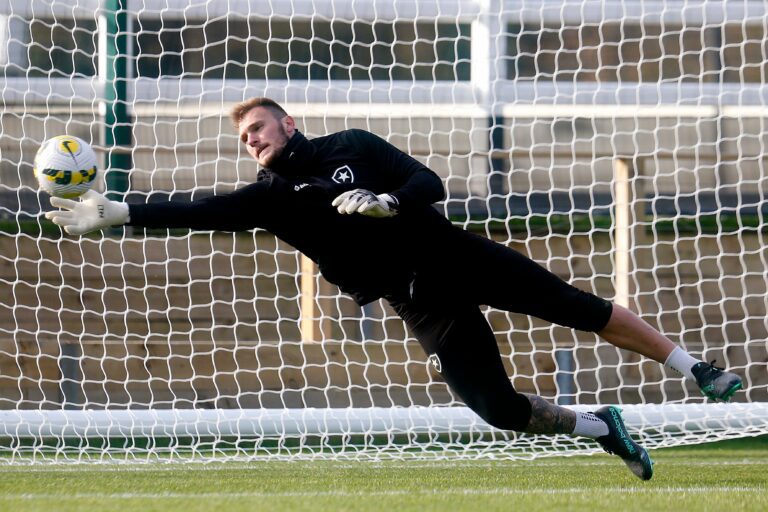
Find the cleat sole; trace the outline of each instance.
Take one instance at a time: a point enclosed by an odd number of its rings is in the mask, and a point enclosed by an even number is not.
[[[732,396],[738,391],[742,389],[742,382],[738,382],[733,386],[725,393],[723,395],[721,399],[726,402],[729,401]]]
[[[702,395],[716,402],[719,401],[728,402],[732,397],[735,393],[743,388],[743,384],[740,380],[732,386],[724,393],[720,396],[715,395],[707,392],[703,390],[701,390]]]

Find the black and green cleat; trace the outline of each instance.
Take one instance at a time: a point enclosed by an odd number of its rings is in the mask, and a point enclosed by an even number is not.
[[[736,391],[742,389],[742,381],[740,377],[733,373],[725,371],[721,368],[715,367],[714,360],[710,363],[702,362],[696,364],[691,370],[703,394],[713,400],[729,401]]]
[[[632,439],[627,431],[619,409],[614,406],[605,406],[593,412],[608,425],[609,433],[605,436],[596,439],[607,453],[619,456],[631,471],[635,475],[643,480],[650,480],[653,475],[653,463],[647,451],[635,442]]]

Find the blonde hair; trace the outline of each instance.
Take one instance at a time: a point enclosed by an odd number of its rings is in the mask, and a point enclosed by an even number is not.
[[[245,115],[253,109],[259,107],[267,108],[277,119],[281,119],[289,114],[276,102],[270,98],[262,97],[254,97],[233,106],[230,111],[230,117],[235,128],[239,128],[240,121],[245,117]]]

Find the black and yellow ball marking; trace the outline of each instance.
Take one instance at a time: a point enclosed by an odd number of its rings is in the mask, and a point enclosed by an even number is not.
[[[73,155],[77,154],[80,150],[80,145],[77,141],[70,137],[64,136],[60,137],[58,142],[60,151],[67,154]]]
[[[58,185],[78,185],[84,183],[91,183],[95,178],[97,173],[97,169],[95,166],[89,169],[69,171],[71,170],[59,170],[51,168],[45,169],[42,170],[42,174],[48,177],[47,180],[54,182]]]
[[[75,162],[77,165],[77,159],[75,155],[79,154],[80,150],[80,145],[75,139],[65,136],[61,136],[58,141],[58,148],[60,152],[68,154]]]

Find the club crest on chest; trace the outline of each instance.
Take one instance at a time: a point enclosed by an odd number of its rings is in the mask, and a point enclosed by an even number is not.
[[[354,183],[354,173],[348,165],[345,165],[336,169],[331,177],[334,182],[340,184],[347,184]]]

